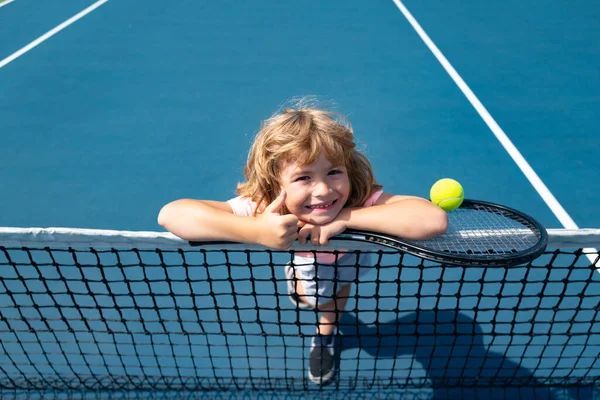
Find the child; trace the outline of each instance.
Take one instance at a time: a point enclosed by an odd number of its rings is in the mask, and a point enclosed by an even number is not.
[[[158,223],[182,239],[198,241],[222,240],[256,244],[275,249],[288,249],[295,240],[304,245],[308,238],[314,246],[326,245],[331,237],[349,228],[374,231],[410,239],[427,239],[444,233],[447,228],[447,217],[444,211],[428,201],[417,197],[393,195],[382,191],[382,186],[375,181],[370,163],[355,147],[352,129],[348,121],[340,116],[320,109],[301,106],[295,109],[287,109],[264,122],[251,148],[245,170],[246,182],[239,184],[237,191],[239,196],[226,202],[183,199],[165,205],[158,216]],[[313,307],[322,313],[311,345],[309,377],[315,383],[324,384],[334,376],[335,366],[334,330],[348,299],[352,281],[366,273],[368,264],[368,256],[351,253],[338,255],[323,252],[314,257],[314,253],[296,253],[292,262],[285,267],[290,298],[299,307]]]

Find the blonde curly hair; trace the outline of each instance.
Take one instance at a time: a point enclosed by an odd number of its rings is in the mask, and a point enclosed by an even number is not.
[[[383,187],[375,181],[371,164],[364,155],[357,150],[351,125],[347,118],[335,113],[308,107],[299,107],[295,109],[288,108],[264,121],[250,149],[244,172],[246,182],[238,184],[237,191],[238,196],[248,197],[257,204],[258,213],[278,196],[280,189],[279,180],[282,166],[289,162],[295,162],[303,166],[311,164],[317,160],[322,152],[333,166],[342,165],[347,169],[351,191],[345,207],[361,206],[371,194]]]

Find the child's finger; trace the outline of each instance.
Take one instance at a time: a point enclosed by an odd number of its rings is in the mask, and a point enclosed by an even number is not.
[[[311,239],[310,239],[312,244],[315,245],[319,245],[320,235],[320,231],[319,227],[313,227],[313,228],[310,233]]]
[[[284,216],[283,216],[285,223],[286,227],[296,230],[298,225],[298,219],[295,215],[291,214],[289,214]]]
[[[310,233],[311,230],[305,226],[298,231],[298,239],[299,243],[304,245],[305,244],[307,243],[307,238]]]
[[[266,207],[264,212],[267,213],[279,213],[281,209],[285,202],[286,194],[285,190],[282,189],[278,196]]]
[[[297,239],[297,235],[295,233],[294,235],[290,235],[284,243],[283,248],[287,250],[288,249],[291,247],[296,240]]]

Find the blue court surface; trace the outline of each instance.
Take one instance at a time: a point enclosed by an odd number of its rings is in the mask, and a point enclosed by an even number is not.
[[[162,205],[179,197],[226,200],[234,196],[252,139],[263,121],[290,99],[315,95],[324,105],[350,117],[360,147],[372,162],[377,178],[388,192],[428,197],[430,186],[440,178],[451,177],[461,182],[468,198],[504,204],[533,216],[547,228],[600,228],[600,157],[597,117],[600,113],[600,3],[580,0],[483,1],[461,0],[430,2],[413,0],[292,2],[265,0],[255,2],[184,0],[173,2],[118,0],[63,0],[59,2],[18,0],[0,2],[0,203],[0,227],[63,227],[147,231],[161,230],[155,219]],[[586,294],[560,305],[572,311],[566,321],[587,321],[594,343],[569,342],[573,330],[565,326],[565,340],[553,347],[560,356],[571,346],[590,345],[592,359],[600,350],[597,314],[577,315],[578,301],[599,302],[600,273],[587,286],[556,287],[557,292]],[[369,275],[370,282],[356,290],[364,292],[364,327],[374,323],[370,299],[377,290],[398,291],[398,286],[375,289],[377,277]],[[522,350],[523,343],[478,343],[498,356],[497,363],[508,362]],[[413,358],[399,350],[378,366],[355,362],[351,369],[398,369],[385,363],[413,363]],[[410,311],[415,305],[408,300],[400,306],[406,323],[457,317],[444,313],[416,315]],[[544,314],[535,314],[534,304],[521,304],[524,330],[543,326]],[[484,289],[494,291],[503,277],[472,270],[472,292],[478,293],[482,279],[492,282]],[[273,349],[289,348],[301,358],[308,344],[297,336],[294,343],[273,339]],[[271,318],[276,331],[278,321],[298,318],[282,297],[283,316],[265,310],[261,318]],[[203,351],[219,352],[221,338],[216,335],[193,357],[207,359]],[[479,328],[486,332],[492,319],[511,321],[512,315],[484,315]],[[518,276],[527,272],[515,268],[515,292],[540,290],[538,284],[522,289]],[[363,343],[345,343],[344,356],[351,365],[352,356]],[[530,365],[513,366],[523,373],[539,367],[534,360],[543,355],[528,354]],[[549,271],[543,270],[527,275],[527,282],[543,281]],[[452,279],[460,277],[434,268],[427,273]],[[411,291],[412,275],[407,271],[401,291]],[[386,267],[381,272],[396,280],[399,271]],[[598,375],[598,358],[584,367]],[[431,284],[432,301],[443,288]],[[236,282],[236,291],[249,293],[243,282]],[[265,308],[272,299],[264,297],[255,301]],[[506,136],[515,147],[508,150],[501,143]],[[139,304],[152,300],[142,291]],[[569,364],[568,357],[561,368],[584,368]],[[226,364],[221,370],[225,376],[233,372]],[[283,368],[273,356],[272,369]],[[460,306],[468,310],[475,306],[468,301]],[[302,365],[291,373],[304,374]],[[258,268],[257,275],[272,273]],[[188,368],[205,368],[193,363]]]

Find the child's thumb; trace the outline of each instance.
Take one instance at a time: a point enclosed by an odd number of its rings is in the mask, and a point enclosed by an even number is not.
[[[286,192],[282,189],[278,196],[266,207],[265,212],[266,213],[279,213],[281,209],[284,204],[286,196]]]

